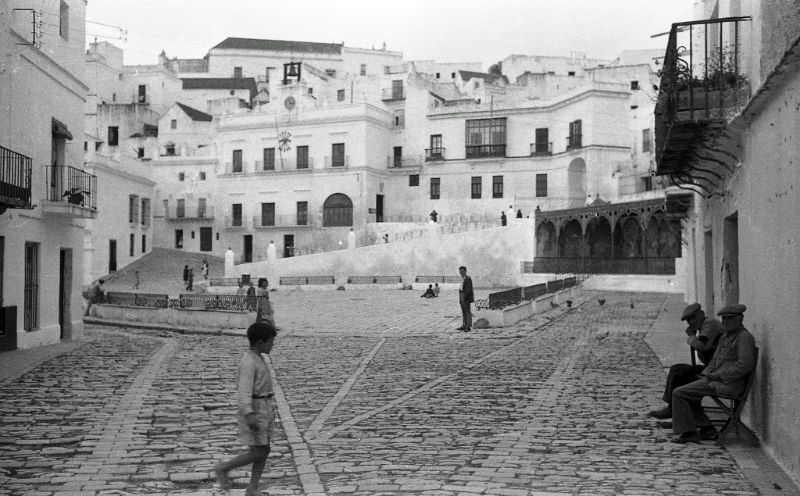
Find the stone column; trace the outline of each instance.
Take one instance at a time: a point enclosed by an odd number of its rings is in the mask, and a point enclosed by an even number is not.
[[[229,247],[226,252],[224,258],[224,277],[228,278],[229,277],[233,277],[234,261],[234,254],[233,250]]]

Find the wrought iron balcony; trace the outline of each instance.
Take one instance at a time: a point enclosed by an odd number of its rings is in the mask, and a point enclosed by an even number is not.
[[[345,155],[341,156],[325,156],[325,168],[344,168],[349,166],[349,156]]]
[[[504,157],[506,153],[506,144],[494,144],[490,145],[466,145],[466,158]]]
[[[665,257],[606,258],[573,257],[535,257],[533,262],[524,262],[523,271],[527,273],[588,274],[651,274],[668,275],[675,274],[675,258]]]
[[[421,167],[421,156],[415,155],[405,156],[400,157],[394,156],[387,156],[387,168],[406,168]]]
[[[384,101],[401,100],[405,99],[404,89],[402,88],[386,88],[382,89],[382,100]]]
[[[247,228],[244,217],[238,216],[226,216],[224,223],[225,229],[230,230],[238,230]]]
[[[567,136],[567,142],[566,149],[569,150],[575,149],[582,148],[582,134],[575,134]]]
[[[743,24],[750,17],[730,17],[724,18],[676,23],[672,25],[665,55],[655,113],[655,128],[657,173],[683,176],[692,165],[690,163],[701,143],[714,138],[734,116],[742,110],[750,99],[750,86],[743,68],[743,54],[740,46]]]
[[[166,214],[166,220],[173,222],[191,221],[214,220],[214,207],[210,205],[203,207],[198,205],[182,209],[175,207],[171,207]]]
[[[31,194],[32,160],[26,156],[0,146],[0,215],[8,208],[21,208],[32,209]]]
[[[311,224],[308,215],[284,214],[285,215],[262,216],[253,216],[253,225],[255,229],[287,228],[304,227],[311,227]]]
[[[60,215],[88,218],[95,218],[97,213],[97,176],[71,166],[57,165],[44,165],[46,184],[46,199],[42,204],[42,212]]]
[[[442,147],[436,148],[429,148],[425,149],[425,162],[432,161],[441,161],[446,160],[446,148]]]
[[[535,156],[552,155],[552,142],[537,142],[530,144],[530,155]]]

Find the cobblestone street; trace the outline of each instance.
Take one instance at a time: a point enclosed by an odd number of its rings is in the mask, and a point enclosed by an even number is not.
[[[262,487],[271,494],[570,495],[743,495],[758,494],[726,450],[711,443],[679,445],[668,442],[671,432],[660,428],[645,412],[659,404],[665,371],[643,338],[661,311],[665,294],[604,293],[605,305],[598,305],[596,294],[584,293],[573,309],[557,308],[506,330],[484,329],[465,334],[454,331],[460,322],[456,295],[445,291],[439,299],[421,300],[417,291],[350,291],[346,292],[278,292],[273,295],[280,332],[272,356],[280,420]],[[211,494],[213,464],[237,451],[233,382],[237,360],[247,345],[245,337],[190,335],[151,331],[89,328],[85,342],[0,385],[0,495]],[[235,472],[235,494],[242,494],[248,472]]]

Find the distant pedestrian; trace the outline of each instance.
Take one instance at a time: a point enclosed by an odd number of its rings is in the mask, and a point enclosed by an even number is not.
[[[261,322],[270,321],[274,326],[274,310],[269,299],[268,278],[258,278],[258,288],[256,289],[257,303],[257,312],[256,321]]]
[[[436,284],[435,282],[433,290],[434,294],[434,295],[438,297],[440,290],[440,288],[437,282]]]
[[[261,354],[270,354],[277,334],[274,325],[270,322],[256,322],[247,329],[247,336],[250,346],[240,360],[236,376],[237,387],[236,394],[238,409],[238,437],[240,442],[248,447],[248,451],[242,453],[227,461],[221,463],[215,467],[215,474],[220,489],[227,491],[233,486],[228,472],[236,468],[252,464],[249,484],[245,492],[245,496],[253,496],[262,494],[259,490],[259,483],[269,455],[273,423],[275,419],[275,403],[270,370]]]
[[[95,282],[84,292],[84,296],[87,300],[87,307],[84,316],[89,316],[92,305],[102,303],[105,301],[105,292],[103,286],[105,280],[101,278]]]
[[[459,291],[459,302],[462,313],[462,326],[457,329],[458,330],[466,332],[470,332],[472,323],[471,304],[474,300],[473,286],[471,278],[467,274],[467,269],[464,265],[459,268],[459,273],[462,278]]]
[[[389,237],[388,233],[387,233],[383,235],[384,244],[385,243],[389,243]]]
[[[193,269],[189,267],[188,271],[187,280],[187,284],[186,288],[189,292],[193,291]]]
[[[436,223],[438,218],[438,214],[435,209],[429,214],[429,215],[432,222],[435,223]]]
[[[524,217],[523,216],[521,209],[518,209],[516,214],[516,218],[520,219]]]
[[[507,224],[507,217],[505,212],[503,211],[501,211],[500,219],[501,225],[502,226],[506,226]]]
[[[184,287],[187,287],[188,283],[189,273],[189,266],[187,265],[185,265],[183,271],[183,277]]]
[[[202,263],[202,267],[201,270],[204,277],[204,279],[208,279],[209,271],[209,264],[207,260],[203,259]]]
[[[433,287],[430,283],[428,287],[425,291],[421,296],[423,298],[431,298],[436,297],[435,293],[434,292]]]
[[[134,275],[135,279],[134,283],[133,288],[134,289],[138,290],[140,286],[140,274],[139,270],[135,270]]]
[[[507,212],[507,216],[509,219],[514,218],[515,214],[515,211],[512,205],[509,205]]]
[[[537,213],[537,214],[541,212],[541,208],[540,205],[537,205],[535,209],[535,213]]]
[[[256,290],[251,283],[249,283],[246,290],[246,299],[248,311],[255,311],[257,303],[256,294]]]

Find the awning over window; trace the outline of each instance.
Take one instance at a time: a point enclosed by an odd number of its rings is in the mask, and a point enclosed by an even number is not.
[[[52,135],[58,137],[70,140],[74,139],[72,135],[65,124],[54,118],[52,118]]]
[[[158,126],[156,125],[146,124],[145,122],[144,127],[144,136],[147,137],[158,137]]]

